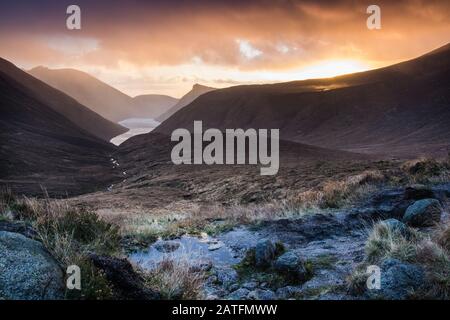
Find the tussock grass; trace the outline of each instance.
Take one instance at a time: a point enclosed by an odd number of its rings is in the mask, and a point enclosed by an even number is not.
[[[421,237],[419,233],[412,229],[408,229],[408,236],[406,236],[399,231],[391,228],[383,222],[381,222],[374,225],[372,232],[370,233],[365,246],[366,259],[369,264],[377,264],[387,258],[393,258],[408,262],[414,262],[416,258],[416,248],[421,239]]]
[[[401,165],[400,169],[403,174],[405,179],[410,183],[432,184],[450,181],[450,158],[440,159],[429,158],[425,157],[423,157],[413,160],[407,161]]]
[[[366,245],[366,252],[365,261],[356,267],[347,280],[350,291],[356,294],[364,294],[367,277],[366,270],[367,266],[373,264],[378,265],[386,258],[394,258],[405,262],[414,264],[422,267],[426,275],[426,282],[424,286],[416,292],[414,292],[412,296],[419,299],[450,299],[450,252],[449,248],[450,238],[450,222],[437,228],[430,234],[423,234],[412,228],[408,228],[408,236],[403,235],[398,230],[393,230],[382,222],[375,224],[368,238]]]
[[[176,259],[167,258],[160,262],[156,268],[149,272],[145,273],[145,281],[148,286],[161,294],[162,298],[167,300],[176,299],[191,300],[204,298],[202,290],[206,276],[204,272],[192,270],[188,257],[180,257]]]

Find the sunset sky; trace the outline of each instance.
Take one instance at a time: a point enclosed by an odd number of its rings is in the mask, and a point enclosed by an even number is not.
[[[79,0],[67,1],[0,1],[0,56],[25,69],[41,65],[53,68],[75,68],[91,74],[132,96],[147,93],[160,93],[180,97],[196,83],[217,87],[251,83],[263,83],[329,76],[379,67],[415,57],[450,42],[450,1],[417,0],[403,1],[316,1],[239,1],[235,0],[219,1],[142,1],[83,1]],[[374,3],[381,7],[382,30],[369,30],[366,26],[366,7]],[[71,30],[66,29],[66,9],[72,3],[81,7],[82,30]]]

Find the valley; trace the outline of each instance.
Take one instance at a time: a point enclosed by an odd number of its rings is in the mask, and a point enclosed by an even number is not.
[[[450,287],[439,280],[446,277],[450,253],[448,249],[450,178],[450,90],[450,49],[448,45],[412,60],[379,69],[331,78],[260,85],[240,85],[222,89],[196,85],[181,99],[152,95],[139,98],[139,107],[128,96],[90,76],[73,70],[31,69],[30,75],[5,60],[0,61],[1,146],[0,151],[0,247],[9,277],[0,277],[0,298],[61,299],[218,299],[239,300],[312,299],[336,300],[397,299],[446,299],[450,294]],[[269,143],[278,151],[276,175],[261,175],[261,165],[256,162],[217,161],[209,165],[200,161],[203,153],[193,152],[194,164],[176,163],[171,155],[180,142],[170,138],[174,132],[183,132],[190,142],[197,123],[203,124],[202,133],[215,127],[217,136],[225,137],[227,130],[280,130],[279,145]],[[20,265],[7,257],[16,255],[44,259],[29,265],[33,272],[43,274],[29,291],[20,291],[12,279]],[[79,265],[88,284],[78,292],[63,287],[64,274],[46,275],[40,268],[63,271],[71,264]],[[385,274],[382,290],[374,292],[366,288],[367,266],[380,266]],[[52,283],[51,291],[44,291],[45,283]],[[194,143],[202,145],[201,137],[194,137]]]

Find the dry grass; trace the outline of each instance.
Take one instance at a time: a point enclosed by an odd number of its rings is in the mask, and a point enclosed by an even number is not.
[[[103,221],[94,213],[84,209],[71,206],[66,201],[46,199],[39,200],[35,199],[12,197],[8,193],[1,195],[2,199],[11,199],[8,203],[8,208],[14,212],[14,219],[28,222],[36,230],[38,238],[57,261],[64,271],[70,265],[79,265],[82,271],[82,291],[66,291],[66,297],[72,299],[106,299],[113,298],[113,293],[111,287],[103,274],[93,266],[87,256],[91,252],[102,254],[111,254],[119,250],[119,236],[117,227]]]
[[[159,263],[156,268],[145,275],[146,282],[149,287],[160,293],[163,299],[181,299],[185,300],[202,299],[202,291],[205,279],[205,273],[197,271],[194,273],[189,263],[189,259],[187,258],[170,259],[168,258]]]
[[[408,161],[402,164],[400,169],[410,184],[411,183],[434,184],[434,183],[449,182],[450,180],[450,158],[442,159],[438,159],[422,157],[417,159]]]
[[[365,261],[355,268],[348,280],[350,290],[354,293],[361,294],[365,291],[365,283],[367,279],[366,267],[371,264],[379,264],[386,258],[395,258],[399,260],[421,266],[425,272],[427,281],[423,287],[413,294],[413,297],[421,299],[450,299],[450,222],[437,227],[429,234],[420,233],[416,230],[411,228],[407,228],[407,236],[396,230],[393,230],[382,222],[375,224],[368,238],[366,245],[366,254]]]
[[[390,228],[387,224],[381,222],[376,224],[375,224],[367,240],[365,249],[366,257],[366,261],[371,264],[377,264],[387,258],[393,258],[408,262],[415,262],[417,255],[416,251],[418,243],[421,241],[421,235],[413,229],[407,229],[408,236],[398,230]]]

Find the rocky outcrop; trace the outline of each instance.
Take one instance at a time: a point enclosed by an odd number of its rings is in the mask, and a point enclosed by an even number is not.
[[[380,289],[367,290],[368,296],[372,299],[395,300],[402,300],[407,299],[412,291],[420,288],[425,282],[425,275],[424,271],[421,267],[411,264],[402,262],[396,259],[387,259],[382,262],[381,267],[382,272]]]
[[[0,231],[0,298],[15,300],[51,300],[64,298],[64,283],[63,272],[57,263],[45,249],[40,242],[30,239],[21,234],[4,231]]]
[[[274,262],[273,266],[276,271],[289,277],[296,281],[302,281],[306,279],[308,273],[303,260],[296,253],[291,251],[292,252],[287,252],[283,254]]]
[[[384,220],[383,223],[392,230],[397,232],[401,234],[406,237],[408,237],[410,236],[410,232],[406,224],[396,219],[391,218],[391,219]]]
[[[269,267],[276,254],[276,248],[274,244],[269,240],[263,240],[259,242],[258,242],[255,248],[255,266],[259,268],[262,268]]]
[[[440,221],[441,216],[443,209],[439,201],[435,199],[424,199],[415,202],[415,203],[408,207],[403,217],[403,221],[409,225],[415,227],[423,227],[432,226],[436,223]]]

